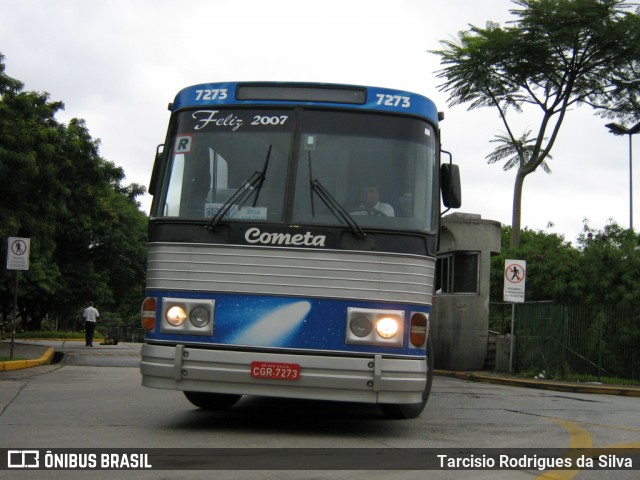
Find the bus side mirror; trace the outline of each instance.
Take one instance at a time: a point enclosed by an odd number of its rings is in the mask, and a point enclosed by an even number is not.
[[[156,190],[158,185],[158,177],[163,158],[164,144],[161,144],[157,146],[154,164],[150,181],[149,188],[149,192],[152,196],[156,194]]]
[[[460,174],[458,165],[446,163],[441,165],[441,184],[442,200],[445,207],[450,208],[460,208],[461,204],[461,189]]]

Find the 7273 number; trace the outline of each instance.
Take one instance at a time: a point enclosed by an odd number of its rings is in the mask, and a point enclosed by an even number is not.
[[[381,94],[377,94],[377,105],[392,106],[397,107],[408,108],[411,106],[410,97],[406,96],[397,95]]]
[[[203,101],[216,100],[222,100],[227,99],[227,95],[228,89],[199,89],[195,91],[197,93],[196,97],[196,101],[203,100]]]

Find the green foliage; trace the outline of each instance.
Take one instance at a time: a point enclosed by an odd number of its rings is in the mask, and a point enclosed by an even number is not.
[[[505,259],[521,259],[527,261],[526,301],[535,301],[553,300],[562,303],[570,301],[580,294],[581,281],[577,272],[579,261],[579,251],[568,242],[561,235],[530,230],[525,228],[521,233],[521,244],[517,247],[510,247],[511,228],[503,226],[502,231],[502,242],[503,248],[501,254],[492,258],[491,281],[491,301],[502,302],[503,282]]]
[[[521,241],[519,247],[511,247],[509,242],[511,233],[511,227],[502,227],[502,253],[492,258],[491,281],[491,301],[502,302],[504,259],[521,259],[527,261],[526,301],[552,301],[559,304],[632,304],[640,302],[640,236],[632,230],[624,229],[614,222],[610,222],[601,231],[593,229],[586,224],[576,246],[565,241],[563,236],[553,233],[524,229],[521,234]]]
[[[143,298],[146,256],[146,237],[147,219],[135,199],[146,190],[138,184],[123,186],[124,170],[99,156],[99,141],[91,138],[83,120],[72,119],[67,126],[56,122],[55,115],[64,105],[60,102],[51,102],[46,93],[24,92],[22,84],[6,75],[3,58],[0,54],[0,236],[3,240],[0,254],[6,254],[6,238],[12,236],[30,237],[31,241],[30,270],[21,275],[19,297],[19,314],[25,328],[38,331],[45,317],[56,318],[61,329],[77,326],[83,306],[90,300],[95,301],[102,313],[109,312],[128,318],[138,311]],[[13,272],[2,270],[0,274],[0,317],[7,318],[12,306],[13,288]]]
[[[506,131],[506,144],[515,150],[517,169],[513,198],[512,245],[517,246],[520,240],[521,200],[524,179],[548,159],[566,114],[571,108],[581,105],[591,106],[600,116],[628,121],[640,119],[640,15],[631,13],[623,0],[513,0],[518,7],[510,11],[515,18],[506,28],[489,22],[486,29],[471,25],[470,29],[459,33],[458,40],[441,41],[443,48],[432,52],[441,57],[442,68],[438,76],[444,80],[439,88],[449,94],[449,105],[468,104],[470,109],[486,107],[496,108]],[[520,112],[526,107],[531,107],[530,113],[538,113],[540,117],[533,141],[529,142],[528,135],[515,133],[508,115],[511,111]],[[488,157],[491,163],[503,158],[503,152],[496,151]],[[532,144],[525,150],[523,139]]]
[[[520,138],[513,140],[507,135],[496,135],[490,142],[500,144],[493,152],[486,156],[488,164],[496,163],[507,159],[502,169],[506,171],[515,167],[519,167],[529,162],[534,152],[535,148],[536,139],[530,137],[531,131],[527,129]],[[551,173],[551,169],[545,160],[539,165],[545,173]],[[546,157],[551,160],[551,154]]]
[[[520,110],[524,104],[534,105],[551,114],[563,113],[569,105],[586,104],[603,110],[599,114],[622,116],[632,119],[639,116],[640,85],[637,71],[640,58],[640,16],[629,11],[623,0],[513,0],[519,8],[510,11],[516,18],[504,29],[491,22],[486,29],[471,25],[470,30],[459,32],[458,41],[446,40],[441,42],[444,48],[433,52],[440,56],[443,67],[438,76],[445,79],[440,89],[450,94],[451,105],[469,103],[471,108],[490,106],[499,108],[503,114],[509,108]]]
[[[581,252],[581,274],[584,285],[584,300],[588,303],[596,303],[607,304],[612,303],[637,304],[640,300],[640,236],[630,229],[625,229],[613,222],[604,227],[603,231],[598,231],[591,228],[585,223],[583,233],[578,237],[578,242]]]

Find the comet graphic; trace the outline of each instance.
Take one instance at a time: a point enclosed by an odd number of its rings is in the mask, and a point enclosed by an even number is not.
[[[283,346],[290,336],[296,332],[303,322],[311,309],[311,303],[306,301],[299,301],[276,309],[268,313],[246,328],[238,333],[235,337],[231,339],[230,343],[249,345],[272,346]]]

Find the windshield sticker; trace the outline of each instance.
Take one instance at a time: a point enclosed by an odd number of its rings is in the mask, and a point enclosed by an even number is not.
[[[176,137],[174,152],[177,154],[184,154],[191,153],[193,142],[193,135],[180,135]]]
[[[254,112],[232,111],[226,110],[197,110],[190,114],[192,122],[190,127],[196,131],[207,131],[216,130],[229,132],[233,132],[249,130],[260,130],[264,129],[284,131],[289,131],[290,115],[287,113],[270,112],[269,114],[257,114]]]
[[[231,131],[236,131],[243,125],[244,121],[239,117],[233,114],[229,114],[226,116],[216,116],[220,112],[217,110],[198,110],[192,114],[192,118],[199,122],[194,126],[194,130],[200,130],[206,127],[210,124],[217,127],[231,127]]]
[[[238,207],[238,205],[232,205],[223,218],[230,219],[228,218],[247,220],[267,220],[268,207]],[[217,214],[224,204],[220,203],[205,203],[205,218],[211,218]]]
[[[288,119],[288,115],[271,116],[255,115],[251,124],[252,125],[284,125]]]

